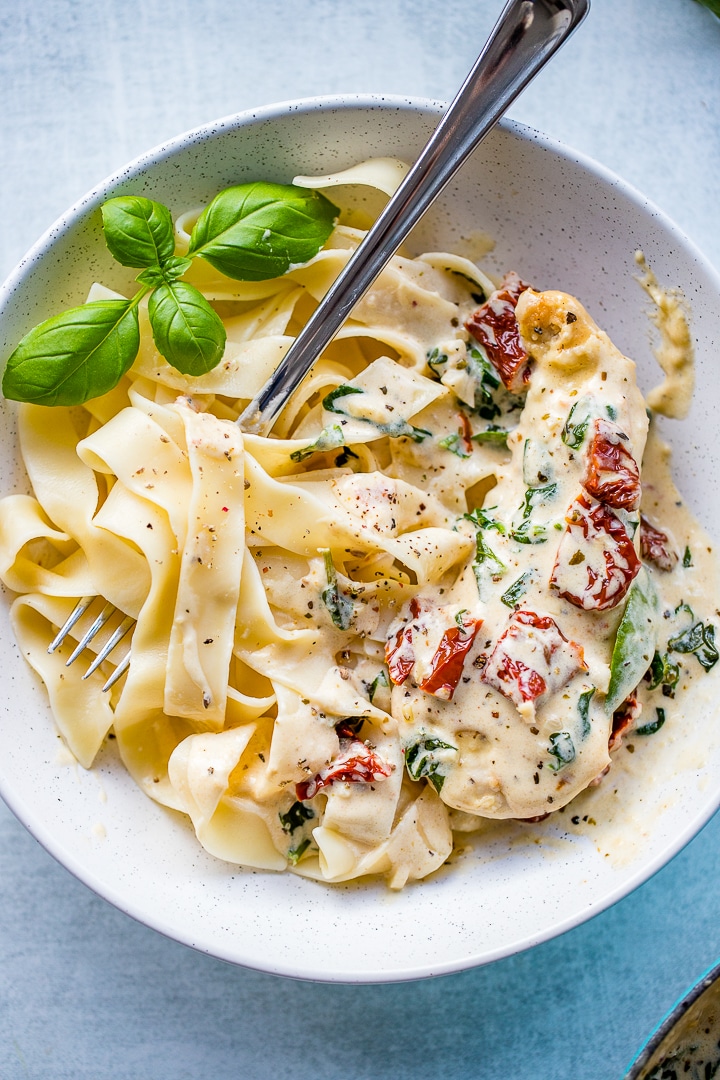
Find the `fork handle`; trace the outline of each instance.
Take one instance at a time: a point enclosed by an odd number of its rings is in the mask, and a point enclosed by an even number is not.
[[[589,0],[509,0],[469,75],[410,171],[286,353],[276,370],[240,416],[237,423],[246,432],[264,435],[325,347],[426,210],[505,111],[582,20],[589,9]]]

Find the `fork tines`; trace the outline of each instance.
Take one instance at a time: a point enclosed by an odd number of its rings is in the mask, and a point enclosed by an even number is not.
[[[101,611],[81,638],[66,663],[69,667],[85,650],[101,630],[118,610],[113,604],[106,602]],[[124,617],[99,651],[82,677],[86,679],[93,673],[134,626],[135,620],[129,616]],[[96,597],[91,596],[80,599],[48,648],[48,653],[52,654],[63,643],[70,632],[95,601]],[[106,692],[115,684],[128,668],[130,661],[130,649],[101,689]]]

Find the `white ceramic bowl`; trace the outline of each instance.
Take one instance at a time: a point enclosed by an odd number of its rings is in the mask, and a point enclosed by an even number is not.
[[[343,981],[400,980],[451,972],[512,954],[579,924],[634,889],[678,852],[711,816],[720,801],[720,741],[707,735],[714,717],[689,717],[681,754],[649,755],[638,779],[611,773],[614,823],[566,833],[570,811],[538,825],[495,829],[432,880],[393,895],[381,884],[323,886],[291,875],[246,871],[206,856],[184,820],[147,800],[107,751],[90,773],[64,762],[43,689],[20,657],[3,613],[0,643],[4,690],[0,728],[0,790],[11,808],[45,847],[92,889],[137,919],[182,942],[232,962],[297,977]],[[697,347],[699,388],[689,422],[673,426],[672,436],[679,484],[707,528],[720,536],[720,501],[708,497],[707,479],[720,473],[720,449],[714,434],[720,407],[720,383],[714,371],[720,334],[720,279],[661,212],[602,168],[531,130],[506,122],[494,131],[418,229],[411,246],[417,251],[458,248],[479,232],[495,237],[496,247],[483,265],[493,274],[512,268],[539,288],[556,287],[577,294],[625,353],[637,359],[644,388],[658,382],[645,297],[635,280],[634,252],[641,247],[661,282],[682,287],[688,300]],[[271,107],[218,121],[155,150],[112,177],[70,210],[37,244],[7,282],[0,298],[2,355],[6,355],[29,327],[65,306],[82,302],[93,279],[123,289],[131,277],[111,260],[100,237],[98,206],[108,197],[122,192],[150,195],[177,212],[195,206],[229,184],[257,178],[288,182],[294,174],[328,173],[373,155],[414,159],[434,126],[441,108],[437,103],[365,96],[320,99]],[[26,487],[17,459],[12,407],[2,404],[2,493]]]

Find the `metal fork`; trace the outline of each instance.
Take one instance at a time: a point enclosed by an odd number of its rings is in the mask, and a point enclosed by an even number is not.
[[[590,0],[508,0],[477,61],[411,170],[289,349],[277,369],[236,421],[245,432],[265,434],[315,361],[408,234],[472,152],[524,88],[542,68],[587,14]],[[127,615],[99,652],[83,677],[87,679],[110,654],[135,623]],[[72,664],[117,610],[108,603],[77,644],[66,665]],[[47,650],[52,653],[61,645],[96,598],[86,597],[81,599]],[[106,692],[130,666],[129,651],[102,688]]]

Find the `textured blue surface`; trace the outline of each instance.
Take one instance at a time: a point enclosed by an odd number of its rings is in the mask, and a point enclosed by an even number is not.
[[[310,985],[235,969],[166,940],[109,907],[53,862],[0,804],[0,1077],[111,1080],[307,1076],[315,1078],[479,1078],[492,1080],[617,1080],[646,1035],[687,986],[720,956],[720,822],[717,818],[664,870],[627,899],[582,927],[534,950],[486,968],[423,983],[376,987]],[[311,94],[365,90],[449,98],[461,82],[497,12],[496,0],[457,0],[450,6],[423,0],[267,0],[144,1],[27,0],[21,5],[0,4],[1,274],[5,274],[47,225],[88,188],[124,161],[181,130],[244,107]],[[601,160],[649,195],[720,265],[720,22],[691,0],[593,0],[592,14],[571,43],[515,106],[511,114]]]

